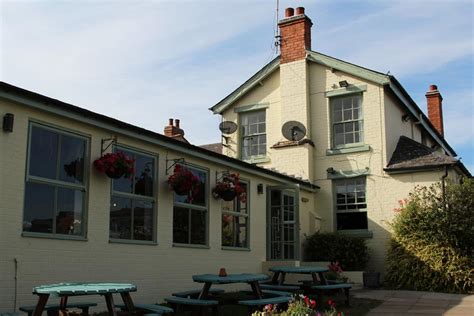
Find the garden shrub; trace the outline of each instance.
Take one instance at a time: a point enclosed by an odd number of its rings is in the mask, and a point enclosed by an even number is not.
[[[357,237],[343,235],[335,233],[316,233],[306,238],[303,246],[304,258],[305,261],[320,261],[339,262],[343,270],[348,271],[353,271],[364,270],[369,258],[368,249],[366,245],[365,239]]]
[[[474,182],[470,179],[460,184],[446,184],[444,200],[440,183],[427,187],[418,187],[410,194],[408,199],[400,201],[401,207],[396,210],[397,214],[392,224],[393,233],[387,257],[387,273],[385,277],[386,284],[394,288],[401,289],[448,292],[453,293],[467,293],[474,292]]]

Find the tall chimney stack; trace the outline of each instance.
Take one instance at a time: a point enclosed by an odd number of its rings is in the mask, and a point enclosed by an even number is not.
[[[164,135],[168,137],[180,140],[184,139],[184,130],[180,128],[180,120],[178,119],[174,120],[170,117],[168,126],[165,126],[164,131]]]
[[[281,55],[280,64],[288,63],[294,61],[304,59],[306,58],[306,50],[311,50],[311,29],[312,23],[310,18],[305,15],[305,10],[302,6],[295,9],[291,8],[285,8],[285,16],[278,24],[280,31],[280,47]]]
[[[434,85],[430,85],[429,90],[426,94],[428,114],[428,118],[439,133],[444,137],[443,117],[442,108],[442,101],[443,99],[439,91],[437,86],[433,84]]]

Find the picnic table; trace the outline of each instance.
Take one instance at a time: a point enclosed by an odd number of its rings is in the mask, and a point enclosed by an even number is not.
[[[34,288],[32,293],[39,296],[38,302],[32,316],[41,316],[50,297],[60,297],[60,310],[66,310],[68,298],[72,296],[99,295],[104,296],[109,314],[111,316],[117,316],[112,294],[118,293],[121,295],[123,302],[127,308],[127,310],[132,312],[135,308],[130,293],[136,291],[137,287],[133,284],[119,283],[61,283],[57,284],[43,285]]]
[[[311,266],[298,267],[284,266],[276,266],[278,267],[273,267],[269,269],[273,274],[271,282],[273,284],[284,285],[285,279],[286,274],[311,274],[312,278],[312,283],[315,284],[319,282],[320,284],[324,285],[328,284],[324,276],[324,272],[330,271],[327,267]]]
[[[265,274],[229,274],[225,276],[220,276],[216,274],[203,274],[201,275],[195,275],[192,277],[194,281],[200,283],[205,283],[197,299],[205,299],[208,297],[210,288],[214,284],[220,284],[243,283],[247,283],[252,287],[252,291],[256,298],[261,299],[263,298],[263,294],[259,282],[267,280],[270,278]]]

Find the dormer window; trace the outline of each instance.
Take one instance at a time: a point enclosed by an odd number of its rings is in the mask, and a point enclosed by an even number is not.
[[[251,160],[257,158],[261,158],[266,156],[266,133],[265,110],[258,111],[254,111],[245,113],[242,113],[240,118],[241,124],[241,160]]]

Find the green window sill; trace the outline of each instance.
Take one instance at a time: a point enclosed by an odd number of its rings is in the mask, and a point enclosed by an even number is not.
[[[134,240],[124,239],[109,239],[109,243],[125,244],[144,245],[150,245],[155,246],[159,243],[152,241]]]
[[[270,158],[266,157],[253,157],[255,158],[251,158],[246,160],[243,160],[248,163],[254,164],[270,162],[271,161]]]
[[[335,155],[352,153],[361,152],[370,151],[371,149],[369,145],[359,145],[361,146],[347,147],[330,149],[326,150],[326,155],[328,156]]]
[[[209,249],[211,248],[207,245],[193,244],[173,243],[172,245],[173,247],[184,248],[202,249]]]
[[[373,233],[372,231],[360,229],[361,230],[339,230],[338,229],[337,234],[355,237],[366,238],[368,239],[373,238]]]
[[[82,236],[74,236],[70,235],[54,234],[43,233],[29,232],[22,232],[22,237],[44,238],[47,239],[65,240],[82,241],[88,241],[86,237]]]
[[[251,250],[250,248],[242,247],[234,247],[226,246],[222,246],[222,250],[239,251],[245,251],[250,252]]]

